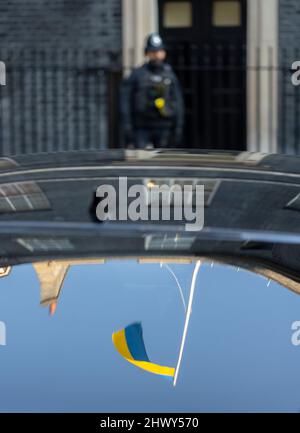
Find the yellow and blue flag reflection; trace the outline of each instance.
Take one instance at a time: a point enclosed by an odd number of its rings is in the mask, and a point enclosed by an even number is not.
[[[112,338],[114,345],[119,354],[129,362],[134,365],[148,372],[168,378],[173,379],[175,372],[175,368],[167,367],[152,363],[149,359],[146,350],[143,337],[142,325],[139,323],[135,323],[115,333],[113,333]]]

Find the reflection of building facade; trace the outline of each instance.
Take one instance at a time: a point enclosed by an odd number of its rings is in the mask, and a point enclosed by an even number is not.
[[[104,264],[108,261],[106,259],[84,260],[79,260],[53,261],[32,264],[36,272],[40,283],[41,303],[42,307],[49,307],[51,316],[55,313],[58,300],[70,266],[79,265]],[[265,265],[256,260],[241,258],[220,257],[216,260],[212,257],[199,257],[202,263],[210,265],[214,262],[222,266],[238,267],[247,271],[252,272],[265,278],[271,280],[296,293],[300,294],[300,281],[291,276],[285,274],[275,267]],[[138,263],[142,265],[153,264],[164,265],[188,265],[193,263],[197,259],[191,258],[157,258],[145,258],[138,259]]]
[[[50,313],[55,311],[65,279],[71,266],[75,266],[105,264],[107,260],[103,259],[96,259],[92,260],[88,259],[85,260],[81,259],[76,260],[64,260],[43,262],[37,263],[32,263],[38,278],[40,285],[40,302],[42,307],[50,307]],[[138,263],[143,264],[162,263],[169,264],[189,264],[193,261],[189,259],[140,259]]]
[[[40,285],[40,306],[49,308],[50,315],[54,315],[64,282],[67,276],[68,272],[72,266],[93,265],[102,265],[107,263],[108,259],[72,259],[68,260],[55,260],[33,263],[33,266],[38,278]],[[214,263],[223,266],[237,267],[261,276],[270,281],[273,281],[290,290],[300,295],[300,276],[291,275],[279,266],[264,263],[257,258],[232,257],[220,256],[216,257],[212,256],[197,257],[204,264],[212,265]],[[181,257],[170,258],[162,257],[144,257],[136,259],[140,265],[152,264],[165,265],[190,265],[196,260],[195,258]],[[4,267],[0,269],[0,278],[9,276],[11,272],[11,267]],[[129,256],[126,260],[130,260]]]
[[[0,267],[0,278],[5,277],[9,275],[11,271],[11,267]]]
[[[100,259],[98,260],[79,260],[57,261],[53,261],[38,263],[34,263],[33,266],[37,274],[40,283],[40,287],[41,305],[50,307],[50,313],[54,314],[56,307],[64,281],[71,266],[77,265],[100,264],[104,264],[105,260]]]

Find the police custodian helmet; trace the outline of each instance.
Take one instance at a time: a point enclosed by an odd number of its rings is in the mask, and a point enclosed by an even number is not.
[[[145,53],[158,51],[166,49],[165,48],[165,46],[161,37],[158,33],[152,33],[147,37],[145,47]]]

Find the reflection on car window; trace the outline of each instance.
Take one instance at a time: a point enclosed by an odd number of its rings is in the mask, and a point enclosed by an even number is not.
[[[236,267],[222,266],[215,263],[202,263],[196,285],[191,318],[176,388],[158,375],[145,371],[126,361],[116,350],[112,340],[112,334],[134,323],[141,323],[146,352],[151,362],[170,367],[176,366],[183,332],[192,276],[195,265],[192,261],[164,262],[114,261],[77,259],[66,261],[56,261],[13,267],[0,281],[0,320],[6,327],[6,345],[0,345],[2,392],[0,398],[0,406],[2,411],[116,411],[176,411],[180,407],[180,411],[262,411],[297,411],[299,349],[296,334],[300,300],[298,296],[272,280]]]

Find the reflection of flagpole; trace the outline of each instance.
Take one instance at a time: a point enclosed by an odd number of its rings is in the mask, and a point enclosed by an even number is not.
[[[163,263],[161,263],[161,269],[164,266],[171,274],[175,280],[176,283],[179,290],[183,305],[185,313],[186,311],[186,305],[182,289],[178,279],[173,271],[167,264]]]
[[[201,265],[201,261],[197,261],[193,274],[191,286],[189,299],[184,328],[182,340],[179,355],[177,366],[175,372],[173,385],[176,386],[177,381],[180,368],[184,349],[190,318],[192,311],[193,300],[195,291],[196,282],[199,270]]]

